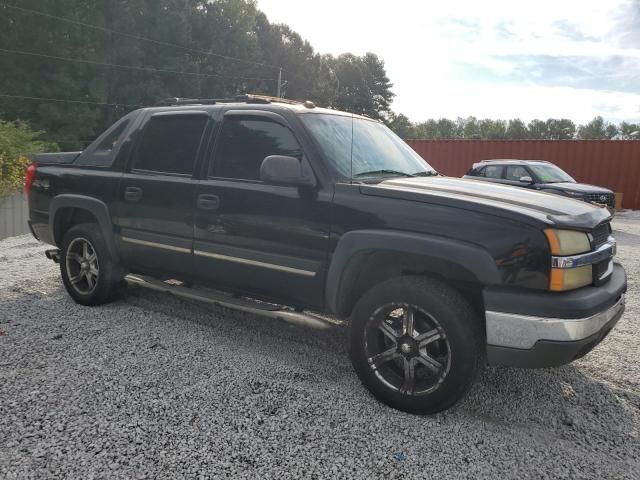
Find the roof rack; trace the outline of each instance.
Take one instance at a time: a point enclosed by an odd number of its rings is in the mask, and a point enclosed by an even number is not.
[[[519,161],[524,162],[528,162],[547,163],[551,163],[551,162],[543,160],[533,160],[513,159],[491,159],[487,160],[481,160],[477,163],[494,163],[513,162],[511,161],[517,162]]]
[[[308,108],[315,108],[315,103],[308,101],[302,102],[283,98],[261,95],[247,94],[243,94],[230,98],[206,99],[180,98],[168,98],[155,105],[160,106],[170,106],[193,105],[211,105],[221,103],[236,103],[259,104],[281,103],[293,105],[302,105]]]

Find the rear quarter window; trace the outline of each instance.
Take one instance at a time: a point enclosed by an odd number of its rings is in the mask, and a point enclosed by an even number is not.
[[[130,118],[125,117],[108,129],[98,140],[97,145],[92,145],[78,157],[74,164],[80,166],[107,167],[111,166],[115,158],[115,153],[117,149],[122,143],[126,135],[127,129],[130,123]]]

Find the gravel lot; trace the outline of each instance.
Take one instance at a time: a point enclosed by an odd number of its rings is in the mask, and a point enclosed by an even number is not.
[[[128,298],[100,308],[79,307],[64,293],[57,266],[43,257],[44,247],[28,235],[0,241],[0,478],[425,478],[523,478],[640,478],[640,213],[618,215],[615,225],[620,260],[626,266],[630,285],[627,313],[606,340],[587,357],[563,368],[532,371],[490,367],[470,395],[451,411],[428,418],[404,414],[379,404],[365,391],[352,371],[346,352],[346,328],[320,332],[168,297],[148,290],[130,289]]]

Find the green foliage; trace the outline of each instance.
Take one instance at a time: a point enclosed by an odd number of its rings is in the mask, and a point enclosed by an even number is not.
[[[601,116],[597,116],[590,122],[585,125],[583,125],[578,128],[578,137],[581,139],[610,139],[616,136],[618,132],[618,130],[616,126],[605,121]]]
[[[622,122],[619,127],[619,135],[621,139],[631,140],[636,139],[640,139],[640,124],[636,124],[627,122]]]
[[[424,139],[464,139],[517,140],[521,139],[548,140],[597,139],[640,139],[640,124],[623,122],[618,126],[605,122],[602,117],[597,117],[589,123],[576,127],[575,123],[568,119],[551,119],[545,120],[535,119],[526,124],[521,119],[512,119],[508,121],[487,119],[478,119],[472,116],[465,118],[458,118],[455,122],[447,119],[430,119],[424,122],[412,123],[405,116],[392,113],[390,117],[393,121],[388,122],[389,126],[403,138]]]
[[[118,118],[137,106],[152,105],[168,97],[211,98],[227,97],[246,92],[276,95],[279,66],[283,68],[284,94],[287,98],[310,99],[322,106],[330,106],[380,119],[388,118],[393,92],[382,61],[373,54],[358,56],[347,54],[337,57],[317,54],[311,45],[286,25],[271,24],[252,0],[22,0],[11,4],[72,21],[66,21],[9,8],[0,3],[0,44],[3,48],[106,64],[99,65],[0,52],[0,92],[5,94],[103,103],[107,105],[0,98],[0,118],[11,120],[22,119],[66,150],[82,149]]]
[[[45,151],[56,151],[57,147],[39,139],[43,132],[32,131],[26,123],[20,122],[6,122],[0,120],[0,199],[12,192],[19,189],[23,186],[25,169],[29,162],[28,155]]]
[[[371,117],[377,119],[385,119],[390,111],[390,105],[394,95],[391,91],[392,84],[386,74],[384,63],[374,53],[367,53],[361,57],[350,54],[344,54],[334,58],[325,55],[324,61],[330,74],[336,79],[336,89],[329,92],[326,102],[327,106]]]
[[[525,124],[522,120],[518,119],[510,119],[508,125],[506,135],[508,139],[515,139],[526,138],[528,134],[527,128]]]
[[[546,139],[548,136],[547,122],[539,119],[535,119],[530,121],[527,127],[528,138],[533,139]]]

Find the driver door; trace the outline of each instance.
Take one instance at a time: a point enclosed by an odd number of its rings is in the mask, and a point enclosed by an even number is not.
[[[288,304],[320,307],[323,303],[325,278],[327,270],[330,226],[329,217],[331,194],[320,186],[311,188],[267,184],[260,180],[260,166],[265,157],[272,155],[285,155],[303,159],[303,147],[285,119],[276,113],[264,111],[231,110],[225,113],[206,172],[198,191],[195,216],[194,249],[197,275],[244,292],[280,299]]]

